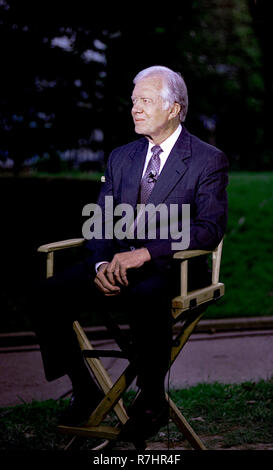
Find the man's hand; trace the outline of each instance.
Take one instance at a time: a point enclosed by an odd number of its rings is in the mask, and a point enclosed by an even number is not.
[[[128,285],[127,272],[128,269],[137,268],[141,267],[144,263],[150,260],[151,258],[149,251],[145,248],[141,248],[135,250],[116,254],[110,263],[103,263],[99,268],[95,281],[96,286],[107,296],[111,296],[116,295],[120,292],[120,287],[115,284],[118,283],[121,285],[126,286]]]
[[[128,285],[127,272],[128,269],[137,268],[141,267],[144,263],[150,260],[151,258],[149,251],[145,248],[141,248],[134,250],[115,254],[112,260],[108,265],[105,272],[106,275],[111,284],[115,285],[117,281],[120,284],[126,286]]]
[[[94,280],[96,287],[103,293],[107,296],[112,296],[116,295],[120,293],[120,287],[114,285],[110,283],[105,274],[107,268],[109,264],[108,262],[104,263],[103,263],[99,266],[97,274]]]

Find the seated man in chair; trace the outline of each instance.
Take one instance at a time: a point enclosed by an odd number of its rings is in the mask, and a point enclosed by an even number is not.
[[[157,218],[154,235],[135,236],[138,218],[133,224],[134,236],[118,237],[116,231],[112,237],[104,236],[91,239],[86,243],[88,254],[82,262],[48,279],[37,288],[35,304],[35,328],[40,344],[47,380],[53,380],[67,373],[73,383],[73,395],[69,408],[61,420],[62,424],[76,425],[85,421],[101,399],[101,393],[95,385],[83,360],[72,326],[79,304],[84,301],[92,314],[92,304],[97,298],[101,309],[123,309],[126,313],[132,336],[137,358],[138,383],[141,393],[124,429],[129,438],[140,435],[145,439],[155,434],[166,421],[168,409],[165,399],[164,380],[169,365],[172,335],[171,299],[178,294],[179,274],[173,256],[175,251],[170,228],[167,236],[162,237]],[[190,134],[184,126],[188,105],[187,89],[182,76],[166,67],[157,66],[144,69],[135,77],[132,95],[132,115],[136,132],[144,137],[114,150],[109,157],[104,183],[98,201],[104,219],[106,208],[106,197],[112,197],[114,210],[119,204],[128,204],[135,212],[138,204],[164,205],[169,209],[171,205],[177,205],[178,229],[182,228],[182,204],[188,204],[190,208],[190,235],[186,249],[214,249],[223,237],[227,220],[227,197],[226,193],[228,164],[225,155],[221,151]],[[208,284],[208,269],[205,257],[189,262],[189,284],[192,289]]]

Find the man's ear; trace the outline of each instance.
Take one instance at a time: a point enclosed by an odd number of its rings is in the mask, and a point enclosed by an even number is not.
[[[179,103],[176,102],[175,101],[170,109],[170,111],[169,118],[171,119],[175,118],[180,112],[181,111],[181,107]]]

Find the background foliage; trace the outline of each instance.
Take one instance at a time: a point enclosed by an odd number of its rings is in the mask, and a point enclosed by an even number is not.
[[[272,99],[272,71],[270,56],[270,41],[272,37],[270,18],[270,3],[262,0],[218,0],[182,1],[173,8],[151,8],[150,13],[140,6],[118,5],[106,8],[85,2],[77,2],[77,6],[62,2],[45,2],[0,0],[0,40],[5,46],[1,51],[0,126],[0,151],[3,162],[9,157],[15,165],[13,171],[18,172],[23,162],[33,157],[52,171],[60,170],[60,155],[67,150],[88,150],[91,161],[105,161],[113,148],[135,138],[130,117],[130,100],[133,76],[146,65],[163,64],[181,72],[188,84],[190,108],[186,124],[190,131],[223,149],[230,159],[232,169],[273,169],[269,121]]]

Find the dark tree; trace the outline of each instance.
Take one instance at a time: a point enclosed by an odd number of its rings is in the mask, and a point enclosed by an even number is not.
[[[60,169],[60,152],[69,149],[88,149],[94,152],[102,150],[106,159],[113,148],[135,138],[130,112],[130,99],[133,77],[142,68],[157,64],[166,65],[182,73],[188,86],[190,106],[186,124],[190,131],[223,149],[230,158],[232,168],[245,169],[270,168],[273,163],[269,159],[270,130],[267,110],[271,110],[272,97],[269,49],[268,43],[272,33],[262,31],[267,11],[261,7],[267,2],[260,1],[263,20],[257,9],[258,2],[250,2],[254,21],[254,27],[247,0],[224,0],[181,2],[173,9],[144,10],[130,4],[94,7],[90,2],[78,2],[72,5],[62,2],[16,2],[1,0],[0,7],[1,19],[0,40],[7,45],[2,49],[1,63],[2,67],[0,97],[0,149],[3,155],[9,154],[18,170],[25,159],[35,155],[49,155],[52,171]]]

